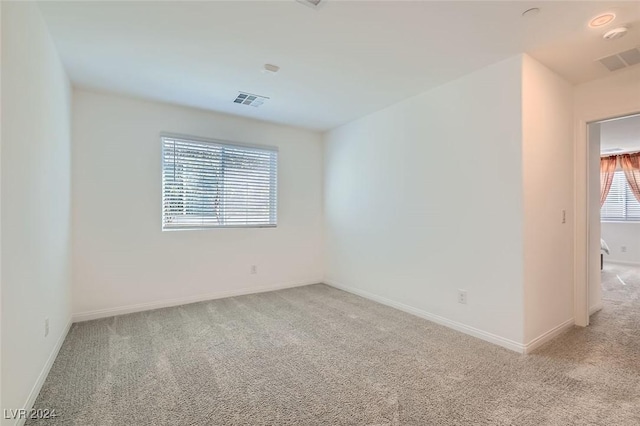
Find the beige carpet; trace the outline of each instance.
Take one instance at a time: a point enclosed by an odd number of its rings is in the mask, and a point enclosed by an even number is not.
[[[71,330],[34,407],[55,409],[60,416],[53,421],[31,421],[27,424],[104,425],[567,425],[640,425],[640,268],[632,271],[608,267],[604,273],[606,294],[603,311],[593,316],[591,328],[574,329],[532,355],[524,356],[322,284],[268,293],[231,298],[75,324]]]

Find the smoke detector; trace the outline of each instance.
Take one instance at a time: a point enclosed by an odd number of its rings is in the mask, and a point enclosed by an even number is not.
[[[245,105],[254,107],[258,107],[264,104],[265,101],[269,99],[269,97],[254,94],[245,92],[239,92],[239,93],[233,102],[237,104]]]
[[[640,48],[635,48],[620,52],[597,60],[603,65],[610,71],[615,71],[627,67],[635,65],[640,64]]]
[[[613,40],[621,38],[627,34],[628,30],[628,28],[624,27],[619,27],[617,28],[616,28],[606,32],[602,37],[606,40]]]

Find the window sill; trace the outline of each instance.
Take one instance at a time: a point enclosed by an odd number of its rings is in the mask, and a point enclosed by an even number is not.
[[[613,220],[607,219],[609,220],[601,220],[601,223],[606,223],[625,224],[640,224],[640,220]]]
[[[192,227],[178,227],[162,228],[162,232],[187,231],[204,231],[208,230],[231,229],[254,229],[273,228],[277,228],[277,225],[227,225],[223,226],[219,226],[201,227],[196,226]]]

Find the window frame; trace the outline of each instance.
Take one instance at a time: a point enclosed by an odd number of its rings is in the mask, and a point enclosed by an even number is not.
[[[626,207],[629,199],[633,200],[632,201],[640,204],[632,192],[630,188],[624,171],[620,169],[616,169],[614,172],[614,178],[620,176],[623,183],[624,199],[624,206],[623,208],[625,213],[625,217],[620,217],[602,216],[602,209],[606,206],[608,198],[612,195],[611,191],[610,191],[605,202],[600,209],[600,216],[601,222],[608,223],[640,223],[640,217],[628,217],[628,210]]]
[[[279,206],[278,200],[279,192],[279,182],[278,175],[280,158],[279,153],[279,147],[270,145],[253,144],[217,139],[199,137],[181,134],[162,132],[159,137],[161,162],[160,178],[161,182],[160,188],[161,220],[161,232],[186,231],[197,231],[221,229],[249,229],[278,228]],[[164,178],[165,163],[164,154],[164,143],[166,139],[175,139],[192,142],[227,146],[233,148],[240,148],[255,149],[275,152],[276,156],[274,181],[275,179],[275,195],[273,208],[275,213],[275,219],[274,223],[264,224],[248,224],[212,225],[204,225],[165,227],[164,202],[165,183]]]

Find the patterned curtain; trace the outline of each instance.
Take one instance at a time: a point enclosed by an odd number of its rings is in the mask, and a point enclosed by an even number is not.
[[[640,153],[636,153],[632,154],[624,154],[620,156],[620,161],[630,188],[638,201],[640,202]],[[602,170],[602,164],[601,167]]]
[[[600,164],[600,181],[601,185],[600,198],[600,205],[603,205],[607,197],[614,177],[614,173],[617,165],[617,156],[610,156],[608,157],[601,157]]]

